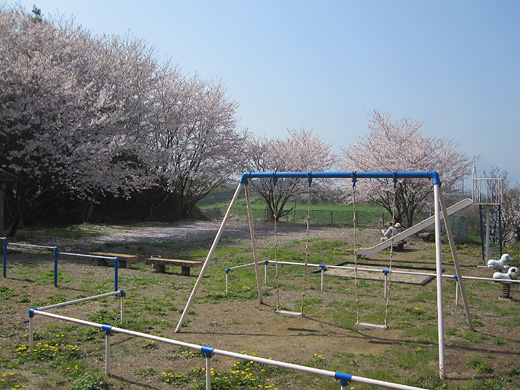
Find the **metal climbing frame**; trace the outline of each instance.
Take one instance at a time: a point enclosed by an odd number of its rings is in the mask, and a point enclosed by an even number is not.
[[[476,168],[473,172],[472,198],[474,203],[479,205],[480,221],[480,229],[482,248],[482,256],[486,264],[489,259],[498,259],[502,254],[502,229],[501,206],[503,199],[504,178],[476,178]]]

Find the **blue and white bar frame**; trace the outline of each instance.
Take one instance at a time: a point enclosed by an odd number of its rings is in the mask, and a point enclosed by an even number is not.
[[[445,357],[443,303],[442,274],[441,229],[441,211],[443,214],[457,274],[461,275],[458,259],[446,209],[442,196],[440,176],[436,171],[423,171],[411,172],[407,171],[379,172],[352,172],[247,172],[243,174],[224,217],[191,293],[174,332],[179,332],[184,322],[207,269],[210,261],[219,242],[234,205],[242,189],[245,189],[249,221],[257,283],[259,302],[263,303],[260,279],[259,263],[256,245],[248,186],[249,181],[253,179],[277,180],[282,179],[305,179],[310,182],[314,179],[351,179],[354,185],[357,179],[389,179],[395,182],[399,179],[431,179],[433,187],[435,219],[435,242],[436,264],[438,327],[439,369],[440,378],[445,380]],[[471,329],[472,323],[462,278],[458,278],[465,306],[468,323]]]
[[[425,389],[352,375],[351,374],[320,369],[253,356],[218,349],[207,346],[203,346],[166,338],[120,328],[109,325],[101,324],[70,317],[59,315],[36,309],[29,310],[30,344],[30,352],[34,351],[33,330],[34,316],[40,315],[77,324],[94,327],[105,331],[105,374],[110,376],[110,337],[112,333],[120,333],[155,341],[180,346],[197,350],[204,352],[206,367],[206,390],[211,390],[211,359],[214,354],[281,367],[303,372],[335,378],[340,381],[341,390],[346,390],[350,382],[355,382],[395,389],[406,390],[425,390]]]

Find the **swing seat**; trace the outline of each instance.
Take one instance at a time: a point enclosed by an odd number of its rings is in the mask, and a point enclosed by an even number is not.
[[[297,312],[281,310],[276,310],[276,313],[282,315],[292,317],[302,317],[305,315],[301,312]]]
[[[367,323],[359,322],[355,324],[356,327],[361,328],[371,329],[388,330],[388,326],[386,325],[373,324]]]

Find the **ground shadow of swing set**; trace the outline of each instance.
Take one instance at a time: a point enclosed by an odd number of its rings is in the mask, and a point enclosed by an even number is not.
[[[313,179],[351,179],[354,190],[358,179],[382,179],[393,180],[395,186],[399,179],[432,179],[433,190],[435,238],[436,268],[438,326],[439,374],[441,379],[445,379],[445,355],[442,274],[441,233],[441,219],[444,219],[446,231],[457,276],[462,275],[460,268],[454,240],[448,217],[448,212],[442,194],[440,177],[436,171],[402,172],[396,171],[392,172],[247,172],[243,174],[231,201],[190,295],[174,332],[180,332],[193,301],[225,228],[234,205],[243,189],[245,192],[255,271],[258,291],[259,302],[263,303],[258,254],[249,191],[249,182],[254,179],[263,180],[271,180],[275,187],[278,179],[306,179],[309,184],[309,191]],[[467,298],[462,277],[458,277],[457,281],[461,292],[469,328],[472,329],[472,321]],[[358,314],[357,326],[362,328],[387,329],[387,313],[385,317],[385,324],[372,324],[360,322]],[[303,309],[299,312],[281,310],[278,302],[276,311],[280,314],[295,317],[303,317]],[[308,234],[308,220],[307,222],[307,236]],[[387,311],[388,313],[388,297],[387,299]]]

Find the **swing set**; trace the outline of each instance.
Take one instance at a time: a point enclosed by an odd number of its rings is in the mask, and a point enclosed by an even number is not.
[[[234,205],[243,188],[245,193],[258,294],[259,304],[263,303],[257,244],[254,228],[249,187],[249,182],[254,179],[263,180],[271,180],[274,198],[274,258],[276,281],[276,313],[287,316],[296,317],[303,317],[307,284],[309,245],[311,188],[313,179],[351,179],[354,217],[354,250],[357,249],[356,187],[357,179],[380,179],[393,180],[393,188],[394,210],[396,201],[396,185],[399,179],[431,179],[433,186],[435,221],[435,242],[436,264],[438,328],[439,362],[439,371],[441,379],[445,378],[444,322],[443,311],[442,264],[441,239],[441,214],[444,219],[446,230],[455,267],[458,277],[459,286],[463,300],[469,328],[473,328],[467,297],[464,286],[452,232],[449,222],[447,209],[442,194],[440,177],[436,171],[402,172],[392,172],[247,172],[243,174],[224,217],[177,325],[175,332],[179,332],[184,322],[207,269],[222,235]],[[280,298],[280,288],[278,268],[278,240],[277,213],[278,207],[276,199],[277,183],[278,179],[307,179],[308,183],[307,216],[305,238],[305,246],[304,281],[302,288],[300,311],[289,311],[281,309]],[[393,241],[390,246],[390,256],[388,274],[388,283],[385,287],[385,295],[386,299],[384,324],[376,324],[361,322],[359,304],[357,255],[355,265],[356,315],[356,327],[383,330],[388,330],[388,318],[393,255]],[[391,217],[395,225],[395,212]]]

